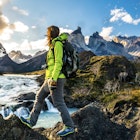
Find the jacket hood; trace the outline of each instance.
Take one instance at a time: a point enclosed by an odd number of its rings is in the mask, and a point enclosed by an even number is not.
[[[67,40],[68,38],[68,33],[63,33],[61,34],[56,38],[52,40],[52,44],[53,43],[58,40],[61,41]]]

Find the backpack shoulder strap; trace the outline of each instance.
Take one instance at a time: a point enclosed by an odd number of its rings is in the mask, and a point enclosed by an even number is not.
[[[55,43],[58,41],[62,43],[63,45],[63,47],[65,42],[58,39],[56,41],[55,39],[54,45],[51,49],[53,53],[54,56],[54,51]],[[64,48],[63,51],[64,53]]]

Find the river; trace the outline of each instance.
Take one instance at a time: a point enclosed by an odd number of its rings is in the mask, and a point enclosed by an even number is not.
[[[40,88],[36,80],[37,76],[35,75],[16,75],[8,74],[0,76],[0,104],[3,105],[10,107],[18,103],[12,100],[13,97],[17,97],[18,95],[32,92],[36,93],[36,91]],[[59,121],[61,121],[61,118],[57,109],[53,107],[53,106],[49,101],[47,98],[45,100],[48,107],[48,110],[46,111],[41,111],[37,124],[33,127],[41,127],[48,128],[52,127]],[[12,112],[9,107],[6,111],[5,109],[4,111],[4,107],[1,107],[0,112],[3,116],[4,117],[5,117],[4,115],[5,111],[9,115],[14,114],[18,116],[18,117],[23,116],[27,117],[28,115],[28,109],[24,107],[21,107],[16,110],[17,111]],[[76,108],[68,108],[68,109],[70,113],[71,114],[77,110]]]

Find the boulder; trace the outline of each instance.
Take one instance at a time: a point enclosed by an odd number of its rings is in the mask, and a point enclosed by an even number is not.
[[[121,125],[114,123],[111,121],[109,119],[103,112],[99,106],[95,103],[92,103],[72,114],[72,117],[74,121],[76,127],[75,130],[76,131],[75,134],[73,134],[69,135],[64,138],[61,139],[64,140],[104,140],[102,139],[107,140],[132,140],[133,136],[133,135],[130,130],[123,125]],[[60,137],[56,136],[56,133],[63,127],[62,123],[59,122],[54,128],[50,128],[43,131],[42,134],[46,135],[49,139],[54,140],[61,140]]]
[[[16,115],[9,116],[5,121],[1,115],[0,116],[0,140],[47,140],[47,138],[41,134],[30,128],[21,123],[21,122],[18,117],[14,116]]]

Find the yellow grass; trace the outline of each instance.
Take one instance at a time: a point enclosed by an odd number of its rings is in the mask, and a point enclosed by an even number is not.
[[[23,73],[25,75],[41,75],[45,74],[45,70],[40,70],[31,72]]]

